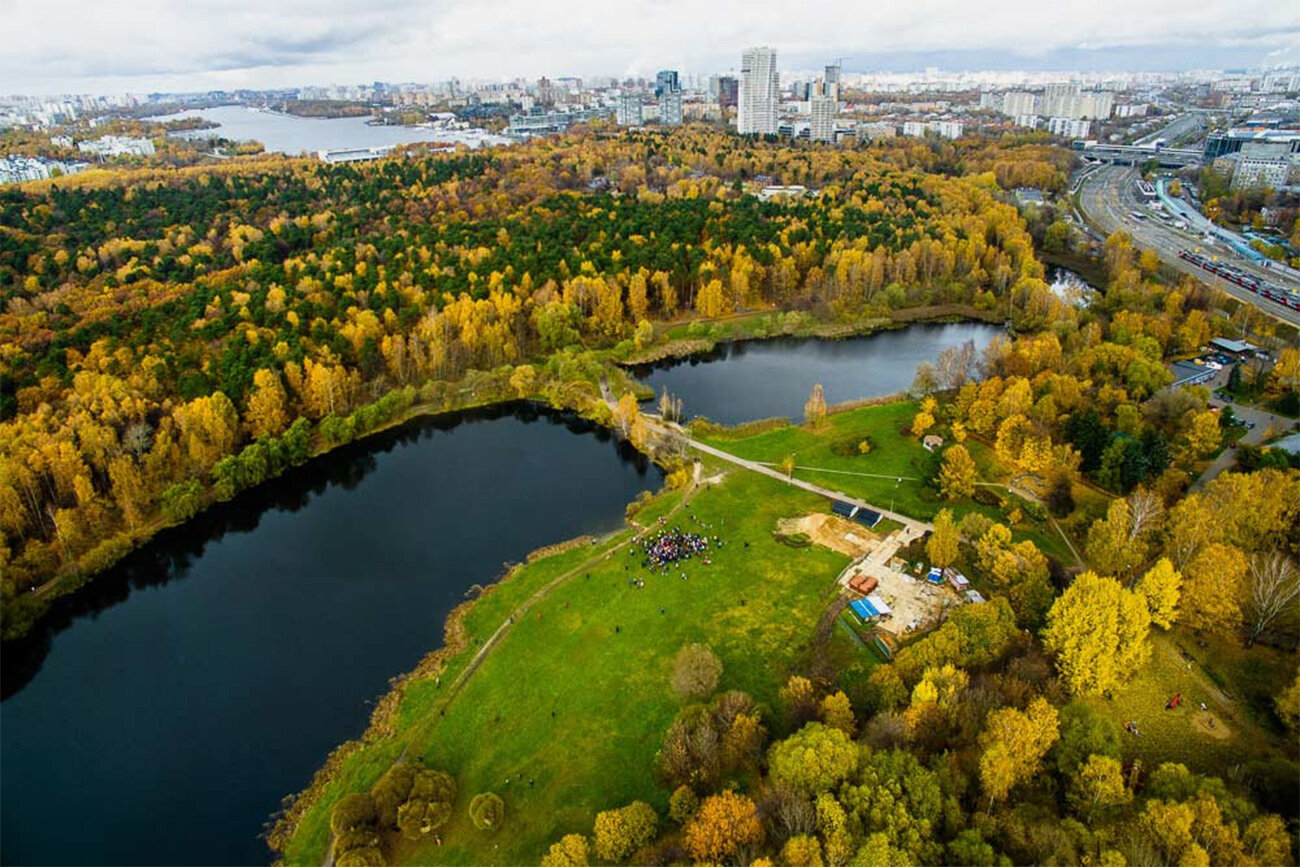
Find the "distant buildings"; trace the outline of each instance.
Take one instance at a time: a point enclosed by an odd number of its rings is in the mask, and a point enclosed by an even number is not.
[[[717,81],[717,89],[716,96],[719,107],[724,108],[737,108],[739,96],[739,80],[732,76],[718,76]]]
[[[1087,138],[1090,132],[1091,124],[1088,120],[1078,120],[1060,116],[1048,118],[1047,129],[1051,134],[1073,139],[1082,139]]]
[[[776,53],[775,49],[768,47],[754,47],[745,50],[742,55],[738,102],[737,131],[742,134],[773,134],[777,132],[778,118],[777,110],[780,93]]]
[[[683,119],[682,104],[682,93],[677,90],[662,93],[659,100],[659,124],[670,126],[676,126],[681,124]]]
[[[643,123],[642,102],[642,96],[638,93],[624,93],[618,99],[616,106],[616,123],[620,126],[639,126]]]
[[[945,138],[954,139],[959,138],[963,131],[963,123],[958,121],[930,121],[926,122],[908,121],[903,124],[902,133],[906,136],[922,136],[928,133],[933,133]]]
[[[833,142],[835,138],[835,119],[839,109],[838,100],[827,95],[814,95],[810,102],[811,119],[810,132],[810,137],[813,141],[826,142]]]
[[[656,77],[655,94],[656,97],[662,97],[664,93],[676,92],[680,92],[678,73],[676,70],[663,70],[658,72]]]
[[[1003,93],[981,93],[980,108],[991,108],[1009,117],[1018,118],[1026,116],[1056,117],[1074,120],[1109,118],[1115,109],[1113,92],[1097,90],[1082,90],[1080,84],[1076,82],[1046,84],[1041,94],[1026,90],[1009,90]],[[1140,113],[1145,114],[1145,105]]]
[[[570,126],[610,117],[611,111],[607,108],[593,108],[564,111],[556,111],[537,114],[524,114],[512,115],[509,120],[509,130],[512,134],[522,136],[543,134],[566,131]]]
[[[389,156],[393,149],[393,145],[375,147],[331,150],[321,150],[317,152],[318,158],[325,163],[332,164],[375,161]]]
[[[87,163],[72,163],[35,157],[13,155],[0,158],[0,184],[15,183],[48,178],[53,176],[74,174],[88,167]]]
[[[889,122],[867,122],[858,124],[856,128],[857,137],[861,140],[872,140],[897,137],[898,131],[897,126]]]
[[[120,156],[154,156],[155,148],[151,140],[144,138],[132,138],[109,135],[98,139],[81,141],[77,142],[77,147],[80,152],[97,156],[101,158],[108,158]]]
[[[1234,189],[1267,188],[1276,189],[1288,184],[1288,179],[1293,167],[1300,166],[1294,155],[1289,152],[1288,145],[1282,142],[1252,142],[1244,145],[1239,153],[1231,184]]]

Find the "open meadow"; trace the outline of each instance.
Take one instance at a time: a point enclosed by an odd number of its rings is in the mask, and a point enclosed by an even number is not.
[[[549,844],[565,833],[589,831],[594,813],[641,798],[664,809],[667,794],[654,783],[654,758],[667,726],[682,705],[668,686],[672,659],[684,643],[708,643],[724,663],[719,688],[748,691],[760,704],[771,705],[792,664],[809,644],[847,558],[818,546],[794,549],[773,540],[778,520],[824,508],[824,499],[739,470],[689,496],[677,491],[661,494],[633,519],[652,529],[666,513],[667,526],[719,537],[724,547],[710,550],[711,566],[693,558],[672,568],[666,577],[641,567],[642,553],[628,554],[632,530],[531,563],[482,597],[463,620],[470,647],[451,661],[440,677],[412,681],[399,708],[398,735],[375,742],[349,758],[319,804],[307,813],[285,855],[290,863],[321,863],[329,842],[328,809],[341,794],[370,786],[401,755],[422,757],[428,765],[454,773],[460,786],[453,816],[436,840],[401,841],[389,861],[455,864],[536,862]],[[465,814],[470,797],[488,790],[505,799],[507,821],[496,835],[475,830]],[[451,693],[457,675],[481,645],[513,616],[514,620],[459,691]],[[644,588],[628,585],[632,576],[644,579]]]

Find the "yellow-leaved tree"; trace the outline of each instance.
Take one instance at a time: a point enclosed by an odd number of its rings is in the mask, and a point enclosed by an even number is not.
[[[279,373],[268,369],[259,369],[253,376],[253,391],[249,398],[245,422],[251,434],[256,438],[266,435],[277,436],[288,426],[287,398]]]
[[[1036,697],[1023,712],[1011,707],[989,713],[979,740],[983,750],[979,763],[981,785],[991,804],[1003,798],[1017,785],[1033,777],[1039,770],[1042,758],[1059,738],[1059,723],[1057,711],[1043,697]]]
[[[1108,694],[1123,684],[1149,657],[1148,635],[1151,619],[1144,596],[1126,589],[1116,580],[1085,572],[1054,602],[1048,614],[1043,636],[1045,648],[1055,656],[1057,666],[1066,685],[1076,695]]]
[[[971,496],[974,492],[977,476],[974,462],[965,446],[957,444],[945,450],[939,474],[939,483],[941,492],[946,499],[953,500]]]
[[[804,407],[806,423],[811,427],[820,427],[825,423],[828,412],[822,384],[814,384],[809,398]]]
[[[1216,542],[1204,546],[1193,556],[1184,569],[1180,608],[1180,621],[1190,626],[1224,634],[1232,634],[1242,625],[1243,615],[1241,603],[1248,564],[1245,555],[1237,546],[1226,543]]]
[[[959,551],[960,533],[949,509],[943,509],[934,518],[934,529],[926,545],[926,549],[932,565],[944,568],[956,561]]]
[[[1182,577],[1168,558],[1161,558],[1137,583],[1136,590],[1144,596],[1147,602],[1152,622],[1163,629],[1169,629],[1177,618],[1178,606],[1181,595]]]

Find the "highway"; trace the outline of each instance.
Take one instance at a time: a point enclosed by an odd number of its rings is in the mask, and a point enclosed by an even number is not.
[[[1153,211],[1138,200],[1135,185],[1139,173],[1135,168],[1123,166],[1097,166],[1078,178],[1079,205],[1086,222],[1104,235],[1121,230],[1129,233],[1138,249],[1153,249],[1163,262],[1256,307],[1275,318],[1300,326],[1300,312],[1255,294],[1179,258],[1178,253],[1184,249],[1199,250],[1204,254],[1228,262],[1249,273],[1285,286],[1293,291],[1300,291],[1300,282],[1276,271],[1263,269],[1236,254],[1221,242],[1206,242],[1203,235],[1194,232],[1180,231],[1157,220]],[[1146,214],[1145,219],[1137,220],[1132,216],[1134,212]]]

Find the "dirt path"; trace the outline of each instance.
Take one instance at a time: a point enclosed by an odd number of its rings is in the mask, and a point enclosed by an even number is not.
[[[683,437],[689,447],[727,462],[770,477],[787,484],[833,500],[839,500],[874,511],[889,519],[901,524],[918,535],[933,529],[932,525],[846,495],[806,481],[789,477],[784,473],[762,463],[741,458],[731,453],[709,446],[694,439],[678,426],[670,427],[665,423],[653,418],[647,418],[648,425],[657,432],[662,434],[670,432]]]

